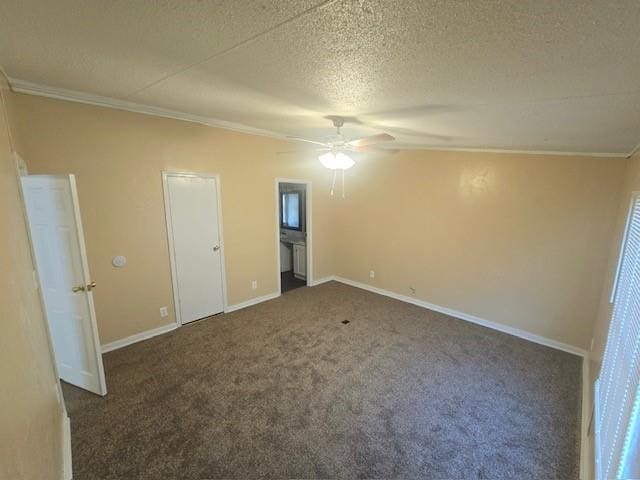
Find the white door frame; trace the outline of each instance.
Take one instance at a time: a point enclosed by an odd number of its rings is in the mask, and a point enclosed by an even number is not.
[[[181,316],[179,306],[179,295],[177,283],[177,268],[175,258],[175,253],[173,243],[173,232],[171,218],[171,210],[168,192],[168,177],[212,178],[216,180],[217,196],[218,229],[220,240],[221,269],[222,281],[223,312],[226,312],[228,307],[225,263],[225,252],[223,228],[221,183],[219,174],[195,172],[173,171],[166,171],[162,170],[162,178],[163,194],[165,210],[165,217],[170,260],[174,306],[175,321],[178,327],[182,326]]]
[[[275,237],[276,255],[276,266],[277,284],[278,286],[277,293],[282,294],[281,280],[280,263],[281,259],[280,254],[280,214],[279,207],[280,203],[279,186],[282,183],[305,184],[305,202],[306,254],[307,268],[306,285],[310,287],[313,283],[313,278],[312,233],[312,182],[307,180],[293,179],[277,177],[275,180],[275,211],[276,233]]]
[[[84,284],[86,285],[91,282],[83,228],[77,191],[77,186],[74,174],[41,174],[39,175],[29,175],[19,178],[30,177],[43,177],[52,178],[69,179],[72,198],[73,209],[73,213],[79,237],[79,248],[81,260],[81,266]],[[58,379],[58,386],[61,391],[59,370],[57,364],[51,331],[50,322],[41,286],[40,275],[36,259],[34,246],[28,219],[24,194],[24,188],[21,180],[19,182],[24,211],[24,217],[27,227],[31,253],[37,279],[40,300],[44,317],[45,317],[50,348],[54,359],[54,371]],[[97,323],[97,319],[92,290],[86,292],[94,343],[96,346],[96,351],[99,357],[97,363],[99,373],[100,389],[100,395],[105,396],[107,392],[106,380],[102,358],[102,350]],[[66,413],[66,404],[64,410]]]

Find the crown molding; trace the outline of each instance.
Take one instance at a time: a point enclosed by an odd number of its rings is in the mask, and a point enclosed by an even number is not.
[[[627,156],[627,158],[631,158],[633,156],[638,153],[640,153],[640,143],[638,143],[631,151]]]
[[[169,109],[162,108],[84,92],[43,85],[19,79],[8,77],[9,84],[14,92],[63,100],[138,113],[154,116],[185,121],[238,132],[280,139],[286,139],[286,135],[271,131],[252,127],[238,123],[223,120],[215,118],[191,114]]]
[[[4,78],[9,85],[10,83],[9,77],[7,74],[5,70],[1,64],[0,65],[0,76],[4,77]]]
[[[253,127],[212,117],[207,117],[128,101],[74,90],[48,86],[6,76],[12,91],[20,93],[122,110],[154,116],[185,121],[247,134],[258,135],[283,140],[288,140],[287,135],[277,132]],[[564,156],[578,156],[624,158],[629,158],[640,149],[640,144],[628,153],[563,151],[525,150],[493,148],[458,147],[409,145],[394,145],[395,149],[406,150],[452,151],[475,153],[489,153],[535,155]]]
[[[512,149],[490,148],[461,147],[421,146],[394,146],[392,147],[403,150],[418,150],[441,151],[467,152],[470,153],[488,153],[507,154],[530,155],[559,156],[579,156],[588,157],[611,158],[627,158],[631,155],[629,153],[597,152],[563,151],[541,150],[520,150]]]

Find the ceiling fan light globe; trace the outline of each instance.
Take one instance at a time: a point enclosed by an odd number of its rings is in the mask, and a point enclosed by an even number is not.
[[[318,156],[318,158],[321,164],[326,168],[333,170],[339,168],[338,163],[336,156],[333,152],[328,152]]]
[[[347,154],[342,152],[338,152],[336,155],[336,159],[338,163],[338,168],[343,170],[347,170],[355,165],[355,161],[348,155]]]
[[[353,159],[345,153],[341,152],[333,153],[335,152],[328,152],[318,156],[318,158],[321,164],[326,168],[333,170],[341,169],[346,170],[352,167],[355,163]]]

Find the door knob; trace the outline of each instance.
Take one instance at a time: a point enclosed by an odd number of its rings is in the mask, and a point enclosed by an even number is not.
[[[214,247],[213,245],[213,250],[214,252],[220,250],[220,246],[219,245],[215,245]]]
[[[95,282],[92,282],[86,285],[76,286],[71,289],[75,293],[82,291],[90,291],[97,286]]]

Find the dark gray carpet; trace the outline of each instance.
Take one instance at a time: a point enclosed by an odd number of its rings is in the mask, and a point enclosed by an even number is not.
[[[578,477],[581,360],[577,357],[365,291],[333,282],[312,288],[297,289],[277,299],[250,308],[200,321],[159,337],[104,355],[109,395],[103,399],[65,384],[64,391],[72,424],[74,479],[326,478],[519,479],[570,479]]]

